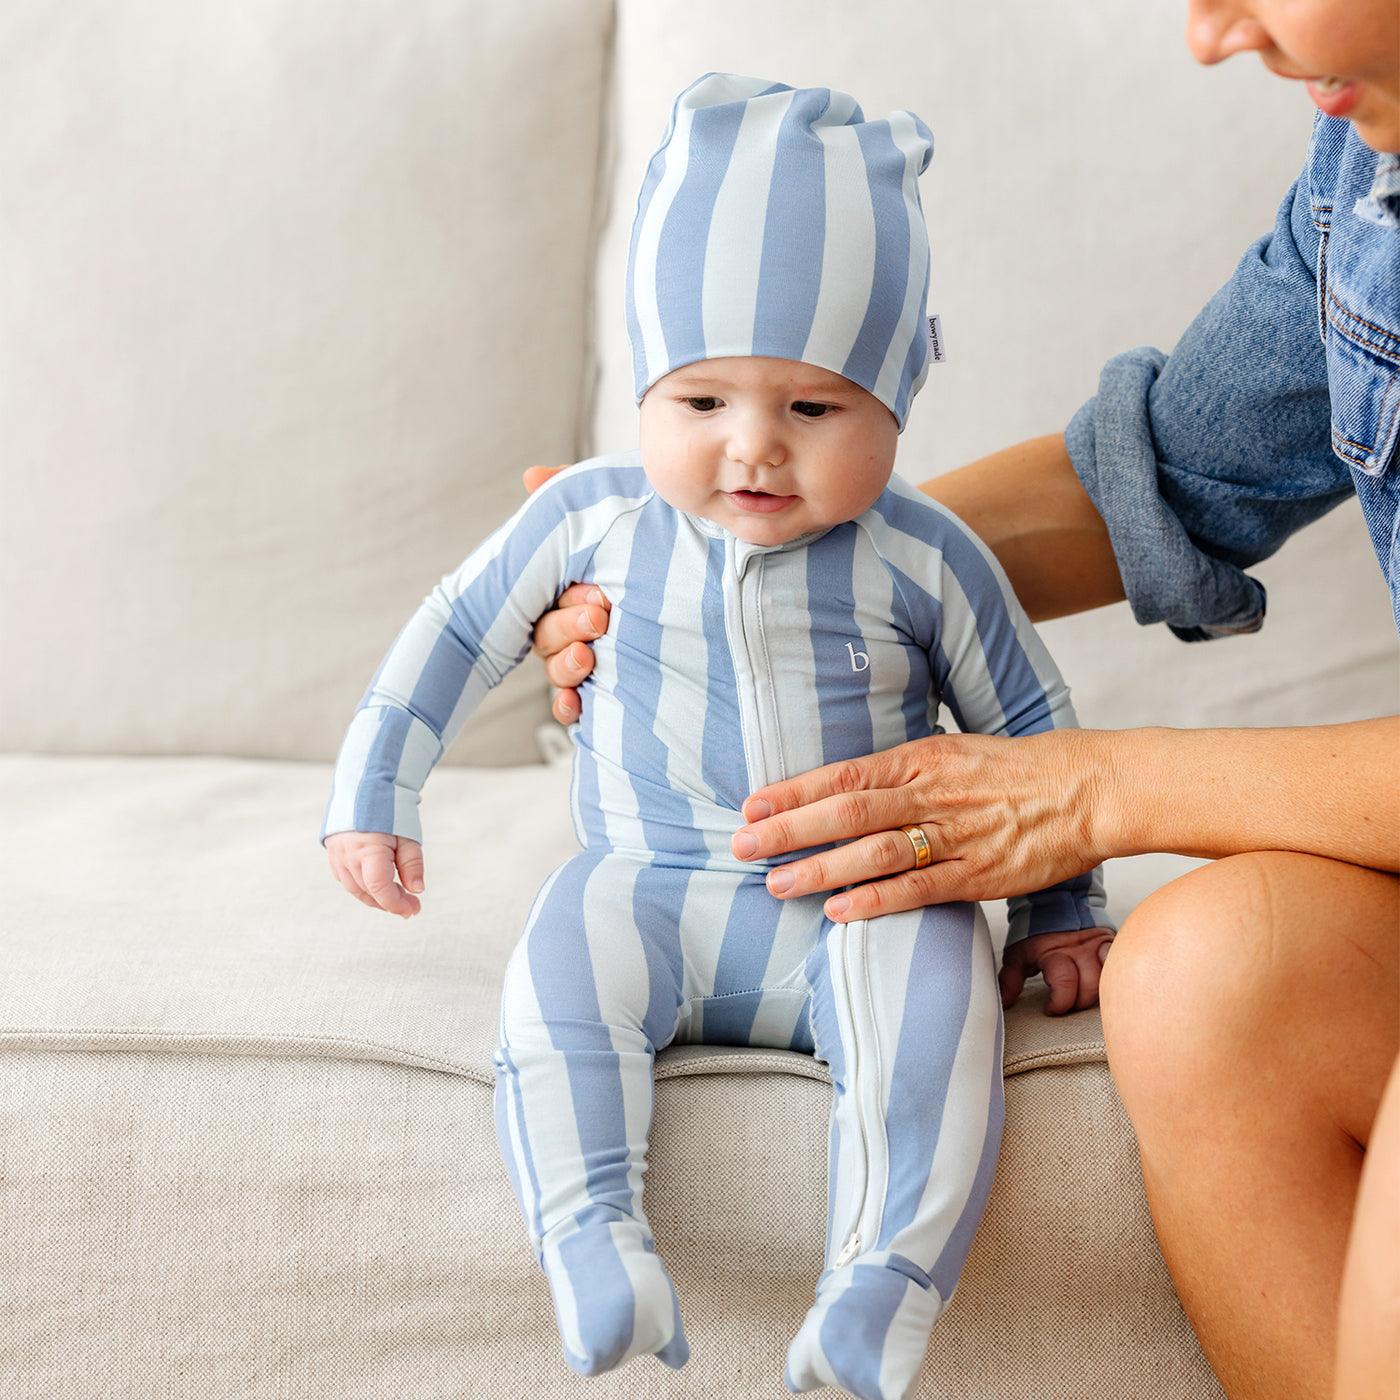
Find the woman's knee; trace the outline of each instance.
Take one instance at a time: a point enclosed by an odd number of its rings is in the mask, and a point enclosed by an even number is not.
[[[1110,1064],[1130,1113],[1156,1103],[1179,1104],[1184,1094],[1220,1090],[1295,1055],[1310,1063],[1330,1060],[1339,1025],[1351,1024],[1376,1055],[1394,1054],[1397,883],[1394,877],[1318,857],[1282,852],[1260,852],[1220,859],[1173,881],[1142,902],[1125,923],[1106,961],[1100,991]]]

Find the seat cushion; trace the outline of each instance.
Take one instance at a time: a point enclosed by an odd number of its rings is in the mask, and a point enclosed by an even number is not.
[[[0,1220],[0,1311],[14,1324],[0,1364],[0,1391],[66,1400],[193,1390],[233,1400],[583,1394],[560,1356],[547,1290],[531,1256],[494,1143],[490,1060],[500,975],[538,882],[572,846],[562,768],[440,771],[427,796],[427,912],[406,924],[362,907],[331,882],[315,834],[329,772],[324,766],[225,760],[0,758],[4,848],[23,877],[7,892],[8,974],[0,985]],[[938,1329],[916,1396],[985,1400],[1055,1394],[1212,1400],[1220,1395],[1173,1296],[1142,1197],[1132,1135],[1107,1073],[1097,1012],[1051,1020],[1033,991],[1007,1016],[1008,1128],[991,1204],[954,1303]],[[680,1291],[695,1360],[679,1374],[644,1359],[585,1387],[595,1397],[779,1394],[783,1350],[808,1305],[821,1266],[830,1085],[817,1062],[792,1052],[696,1047],[661,1055],[646,1207]]]

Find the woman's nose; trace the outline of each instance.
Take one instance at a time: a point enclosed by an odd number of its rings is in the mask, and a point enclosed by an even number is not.
[[[1197,62],[1207,66],[1218,63],[1236,53],[1264,49],[1272,43],[1267,29],[1249,13],[1251,6],[1243,0],[1189,0],[1186,40],[1189,51]]]

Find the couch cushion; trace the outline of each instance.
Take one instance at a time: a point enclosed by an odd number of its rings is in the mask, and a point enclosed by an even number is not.
[[[571,844],[562,768],[440,772],[426,796],[428,911],[406,924],[362,907],[331,882],[315,835],[328,767],[231,760],[0,757],[1,841],[15,878],[6,894],[7,976],[0,980],[0,1209],[5,1219],[0,1313],[14,1322],[0,1358],[0,1389],[40,1400],[198,1392],[232,1400],[469,1396],[726,1397],[779,1394],[783,1348],[800,1321],[821,1266],[829,1089],[818,1063],[787,1052],[684,1047],[661,1056],[646,1206],[679,1287],[696,1359],[678,1374],[644,1360],[585,1385],[562,1364],[545,1282],[533,1264],[494,1142],[490,1065],[500,973],[539,880]],[[1007,1017],[1008,1128],[989,1212],[916,1392],[918,1400],[1029,1400],[1049,1393],[1143,1400],[1220,1400],[1161,1263],[1140,1189],[1132,1136],[1106,1069],[1097,1012],[1050,1020],[1035,989]]]
[[[567,764],[509,769],[443,769],[424,796],[426,893],[424,913],[406,923],[358,904],[333,881],[315,837],[330,775],[327,766],[224,759],[108,759],[0,756],[7,856],[26,877],[8,896],[7,977],[0,982],[0,1040],[68,1049],[155,1047],[218,1054],[317,1056],[423,1065],[491,1083],[500,980],[537,888],[554,866],[576,848],[569,821]],[[1008,1020],[1007,1072],[1064,1059],[1103,1058],[1096,1013],[1055,1021],[1023,1009]],[[732,1068],[825,1076],[813,1060],[786,1052],[690,1049],[667,1052],[657,1073],[711,1072],[718,1056]],[[1125,862],[1110,911],[1120,916],[1165,873],[1193,862]],[[1004,913],[988,908],[1004,931]]]
[[[587,319],[597,162],[612,13],[606,0],[370,0],[349,10],[332,0],[290,4],[79,0],[50,16],[0,30],[0,211],[6,272],[0,290],[0,748],[63,752],[222,753],[328,759],[379,658],[422,595],[520,502],[523,466],[575,457],[587,395]],[[548,702],[539,672],[498,696],[464,740],[460,757],[483,763],[527,762]]]

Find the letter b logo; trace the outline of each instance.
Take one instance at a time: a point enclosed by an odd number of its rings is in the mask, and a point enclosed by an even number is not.
[[[866,651],[857,651],[851,641],[846,643],[850,657],[852,672],[860,673],[868,669],[870,665],[870,657]]]

